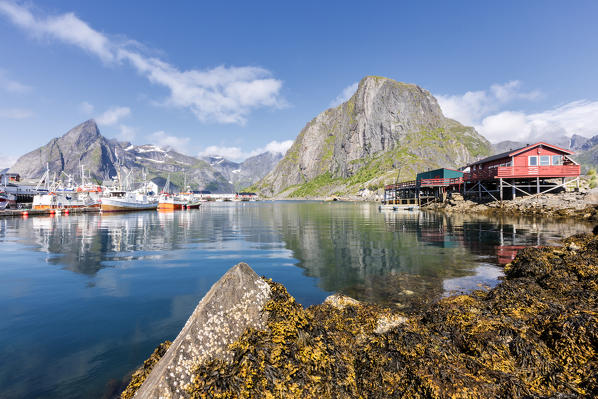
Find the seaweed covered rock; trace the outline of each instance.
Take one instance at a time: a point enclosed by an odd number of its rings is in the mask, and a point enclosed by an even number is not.
[[[132,399],[136,392],[146,379],[154,367],[164,355],[172,343],[171,341],[165,341],[159,345],[148,359],[144,361],[144,364],[131,375],[131,379],[127,387],[120,395],[121,399]]]
[[[305,309],[295,302],[282,285],[270,281],[272,296],[266,306],[268,321],[265,329],[248,329],[231,347],[232,359],[211,359],[197,364],[188,394],[196,398],[275,398],[286,397],[309,398],[384,398],[595,397],[598,393],[598,236],[578,235],[567,239],[563,247],[527,248],[506,268],[504,281],[492,290],[445,298],[430,306],[419,315],[408,317],[379,306],[335,298],[322,304]]]
[[[229,362],[233,359],[233,354],[229,349],[229,345],[238,340],[245,330],[258,331],[265,326],[267,312],[263,312],[265,305],[271,302],[270,286],[262,279],[245,263],[240,263],[228,271],[219,281],[215,283],[196,308],[177,337],[149,374],[135,394],[134,398],[150,398],[165,397],[172,398],[188,396],[187,390],[194,377],[193,371],[198,363],[212,359]],[[139,381],[133,381],[124,393],[134,391],[133,383]]]

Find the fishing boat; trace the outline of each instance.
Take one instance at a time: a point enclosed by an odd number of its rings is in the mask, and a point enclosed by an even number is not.
[[[187,204],[185,200],[177,196],[171,194],[165,193],[160,196],[158,204],[158,210],[181,210],[185,208]]]
[[[202,200],[193,196],[192,197],[186,200],[186,203],[185,208],[188,209],[198,209],[201,205]]]
[[[119,185],[113,188],[105,191],[105,195],[101,200],[101,212],[124,212],[150,210],[156,210],[158,206],[158,201],[156,197],[147,193],[145,181],[146,176],[144,171],[144,182],[143,189],[136,191],[130,191],[131,187],[131,177],[132,169],[125,175],[119,168],[117,171]]]
[[[158,210],[165,210],[169,211],[176,210],[181,210],[185,208],[187,203],[184,199],[176,195],[171,192],[170,183],[170,174],[167,179],[163,189],[161,192],[158,203]]]
[[[121,192],[113,191],[111,197],[103,197],[101,201],[101,212],[118,212],[133,211],[152,210],[156,210],[158,206],[158,201],[153,197],[143,193],[127,192]]]
[[[34,195],[33,200],[32,209],[36,210],[53,209],[67,209],[87,207],[98,207],[99,203],[97,199],[92,198],[88,193],[80,193],[68,191],[58,191],[42,194]]]
[[[75,180],[65,172],[61,170],[60,175],[64,174],[68,178],[67,182],[58,182],[55,175],[50,184],[50,172],[47,164],[46,172],[42,177],[36,188],[37,193],[33,198],[32,209],[38,210],[57,209],[67,209],[89,207],[99,207],[100,203],[101,187],[86,183],[84,170],[82,165],[81,172],[81,186],[75,186]],[[46,184],[45,190],[39,190],[43,180]]]
[[[200,197],[191,192],[184,192],[186,193],[181,193],[179,196],[181,200],[185,202],[184,208],[189,209],[196,209],[200,207],[202,200]]]

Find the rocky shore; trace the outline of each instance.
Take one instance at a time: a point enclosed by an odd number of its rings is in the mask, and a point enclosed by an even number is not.
[[[505,267],[505,278],[496,288],[445,298],[428,305],[416,314],[404,314],[398,309],[360,302],[338,295],[331,296],[322,304],[305,309],[290,296],[282,285],[259,277],[245,264],[237,265],[223,276],[200,303],[173,344],[160,346],[137,372],[121,398],[187,397],[198,398],[252,398],[256,397],[347,398],[359,397],[444,398],[535,397],[558,398],[596,397],[598,393],[598,235],[584,234],[570,237],[559,247],[528,248],[521,251],[513,262]]]
[[[534,197],[521,197],[514,200],[496,201],[482,203],[464,199],[461,195],[454,195],[444,203],[435,203],[427,205],[424,209],[441,211],[449,213],[473,213],[489,215],[538,216],[553,218],[573,218],[591,221],[598,221],[598,189],[581,192],[566,192],[555,194],[549,193]]]

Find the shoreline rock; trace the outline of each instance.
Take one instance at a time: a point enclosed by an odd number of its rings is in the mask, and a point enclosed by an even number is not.
[[[198,305],[179,334],[147,376],[135,394],[134,398],[187,397],[186,392],[193,379],[193,370],[197,364],[207,359],[217,359],[228,362],[232,360],[232,352],[228,349],[229,345],[237,340],[247,328],[259,329],[264,327],[266,322],[265,315],[262,310],[270,298],[270,286],[245,263],[239,263],[224,274],[211,288]]]
[[[478,202],[470,200],[464,200],[461,195],[457,194],[444,203],[435,203],[427,205],[422,209],[452,213],[477,213],[492,216],[508,215],[513,216],[537,216],[555,218],[570,218],[591,221],[598,221],[598,191],[593,190],[586,192],[567,192],[556,194],[545,194],[535,197],[522,197],[512,200],[485,202]]]
[[[268,300],[261,307],[264,324],[247,328],[225,349],[230,356],[204,356],[197,360],[191,371],[191,384],[169,397],[215,398],[250,397],[393,397],[416,398],[473,397],[591,397],[598,392],[598,235],[580,234],[565,239],[562,247],[526,248],[505,269],[505,278],[495,288],[444,298],[421,309],[417,314],[407,315],[391,308],[361,302],[339,295],[330,296],[323,304],[304,308],[291,297],[283,286],[269,280],[261,282],[269,286]],[[176,358],[166,356],[159,361],[154,374],[162,362],[176,362]],[[158,397],[149,395],[135,397]]]

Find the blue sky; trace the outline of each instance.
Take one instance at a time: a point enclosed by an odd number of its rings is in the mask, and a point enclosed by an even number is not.
[[[46,143],[86,119],[96,118],[104,135],[143,144],[148,142],[171,146],[190,155],[219,152],[235,161],[264,150],[284,151],[306,123],[323,110],[347,98],[359,80],[366,75],[378,75],[420,85],[436,95],[445,114],[473,127],[493,141],[578,133],[587,136],[598,134],[598,1],[433,2],[200,2],[65,1],[55,2],[0,0],[0,167],[7,166],[19,156]]]

